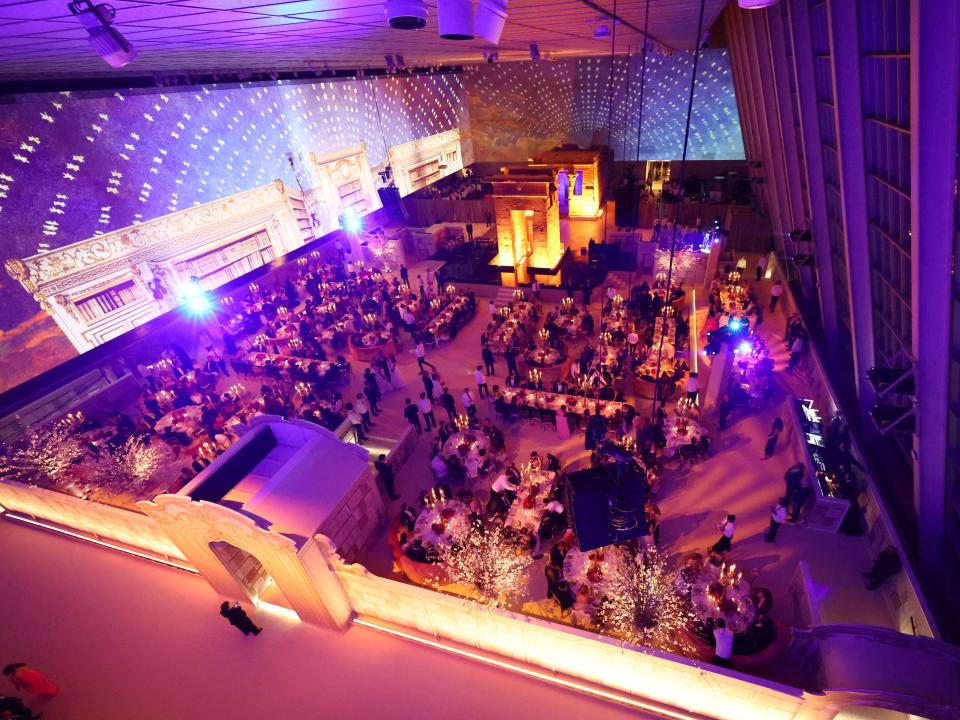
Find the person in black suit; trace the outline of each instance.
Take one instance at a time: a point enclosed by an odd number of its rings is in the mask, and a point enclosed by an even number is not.
[[[395,500],[400,497],[395,493],[394,484],[395,475],[392,467],[386,460],[386,454],[380,454],[377,460],[374,464],[378,472],[379,478],[383,483],[391,500]]]
[[[238,629],[246,635],[257,635],[262,632],[262,628],[255,625],[246,613],[236,601],[232,606],[226,601],[220,605],[220,614],[227,619],[230,624]]]

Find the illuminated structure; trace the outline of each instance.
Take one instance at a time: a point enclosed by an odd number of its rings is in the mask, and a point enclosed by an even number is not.
[[[50,315],[79,353],[90,349],[178,306],[191,291],[194,278],[202,288],[215,288],[303,245],[315,236],[301,195],[291,191],[279,180],[268,185],[22,259],[7,260],[6,269]]]
[[[362,142],[357,146],[321,155],[310,153],[310,164],[315,185],[305,193],[305,199],[315,221],[319,223],[317,235],[327,234],[338,226],[338,218],[349,210],[361,216],[381,207],[380,199],[374,187],[365,144]]]
[[[535,274],[542,285],[559,285],[559,275],[556,271],[563,254],[559,222],[560,218],[557,189],[551,168],[515,168],[509,173],[492,179],[499,254],[495,260],[501,271],[501,280],[504,285],[514,285],[530,282],[530,274]]]
[[[394,146],[388,149],[388,160],[393,173],[394,180],[402,197],[431,184],[442,178],[459,171],[464,167],[460,132],[458,128]]]
[[[604,184],[612,154],[608,149],[552,149],[536,156],[528,163],[531,168],[548,167],[554,172],[557,186],[560,214],[572,218],[596,218],[605,195]]]

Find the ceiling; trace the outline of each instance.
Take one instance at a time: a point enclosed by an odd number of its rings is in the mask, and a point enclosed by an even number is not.
[[[142,0],[135,2],[107,0],[118,12],[114,25],[139,51],[138,59],[117,71],[102,61],[88,44],[86,31],[67,9],[67,0],[33,0],[14,2],[0,0],[0,79],[8,81],[215,72],[383,68],[385,54],[402,55],[407,66],[479,63],[484,48],[493,48],[487,41],[444,41],[436,35],[436,0],[426,0],[431,12],[427,27],[419,31],[392,30],[386,23],[382,0],[300,0],[281,2],[264,0]],[[601,11],[614,12],[614,0],[509,0],[507,24],[497,50],[501,61],[529,59],[529,44],[538,43],[541,54],[570,57],[609,54],[611,39],[594,40],[594,27],[611,22]],[[646,11],[649,4],[649,36],[671,49],[693,49],[701,0],[616,0],[616,50],[621,53],[640,46]],[[705,27],[709,28],[725,4],[726,0],[705,0]]]

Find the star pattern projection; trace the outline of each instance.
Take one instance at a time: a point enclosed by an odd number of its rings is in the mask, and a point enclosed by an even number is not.
[[[524,141],[529,155],[555,143],[607,144],[608,138],[618,160],[637,160],[637,137],[641,116],[641,55],[615,57],[611,74],[610,57],[519,63],[490,64],[467,67],[466,81],[477,156],[505,160],[508,149]],[[643,107],[639,159],[671,160],[681,157],[694,54],[676,53],[669,57],[650,52],[643,70]],[[700,54],[688,149],[688,160],[744,159],[744,149],[729,59],[726,50],[706,49]]]
[[[387,147],[466,125],[466,104],[461,77],[452,73],[344,81],[194,88],[145,93],[131,91],[25,96],[6,106],[0,124],[0,224],[6,239],[3,259],[26,256],[269,183],[278,178],[296,188],[296,181],[286,155],[304,158],[310,151],[321,155],[365,142],[372,168],[386,161]]]

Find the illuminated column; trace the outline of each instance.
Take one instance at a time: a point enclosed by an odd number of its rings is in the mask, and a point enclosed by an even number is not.
[[[919,558],[929,569],[938,569],[944,542],[948,391],[951,344],[951,278],[952,274],[958,114],[956,99],[960,90],[958,59],[960,55],[960,7],[955,2],[933,3],[910,2],[911,182],[912,216],[911,226],[912,280],[912,343],[917,369],[917,432],[914,439],[914,496],[920,547]]]
[[[874,364],[873,304],[870,283],[870,268],[863,130],[857,4],[845,0],[840,2],[832,1],[828,3],[831,48],[832,48],[837,127],[837,150],[841,181],[841,196],[848,278],[849,298],[837,301],[849,301],[854,355],[855,384],[862,411],[868,412],[873,404],[873,392],[864,375]]]
[[[810,33],[809,0],[793,0],[786,8],[790,14],[790,25],[793,30],[793,39],[799,112],[807,177],[806,182],[811,211],[811,229],[819,288],[821,319],[828,346],[835,347],[837,340],[837,300],[846,302],[846,298],[836,299],[830,245],[822,158],[820,144],[817,102],[814,75],[814,62]]]

